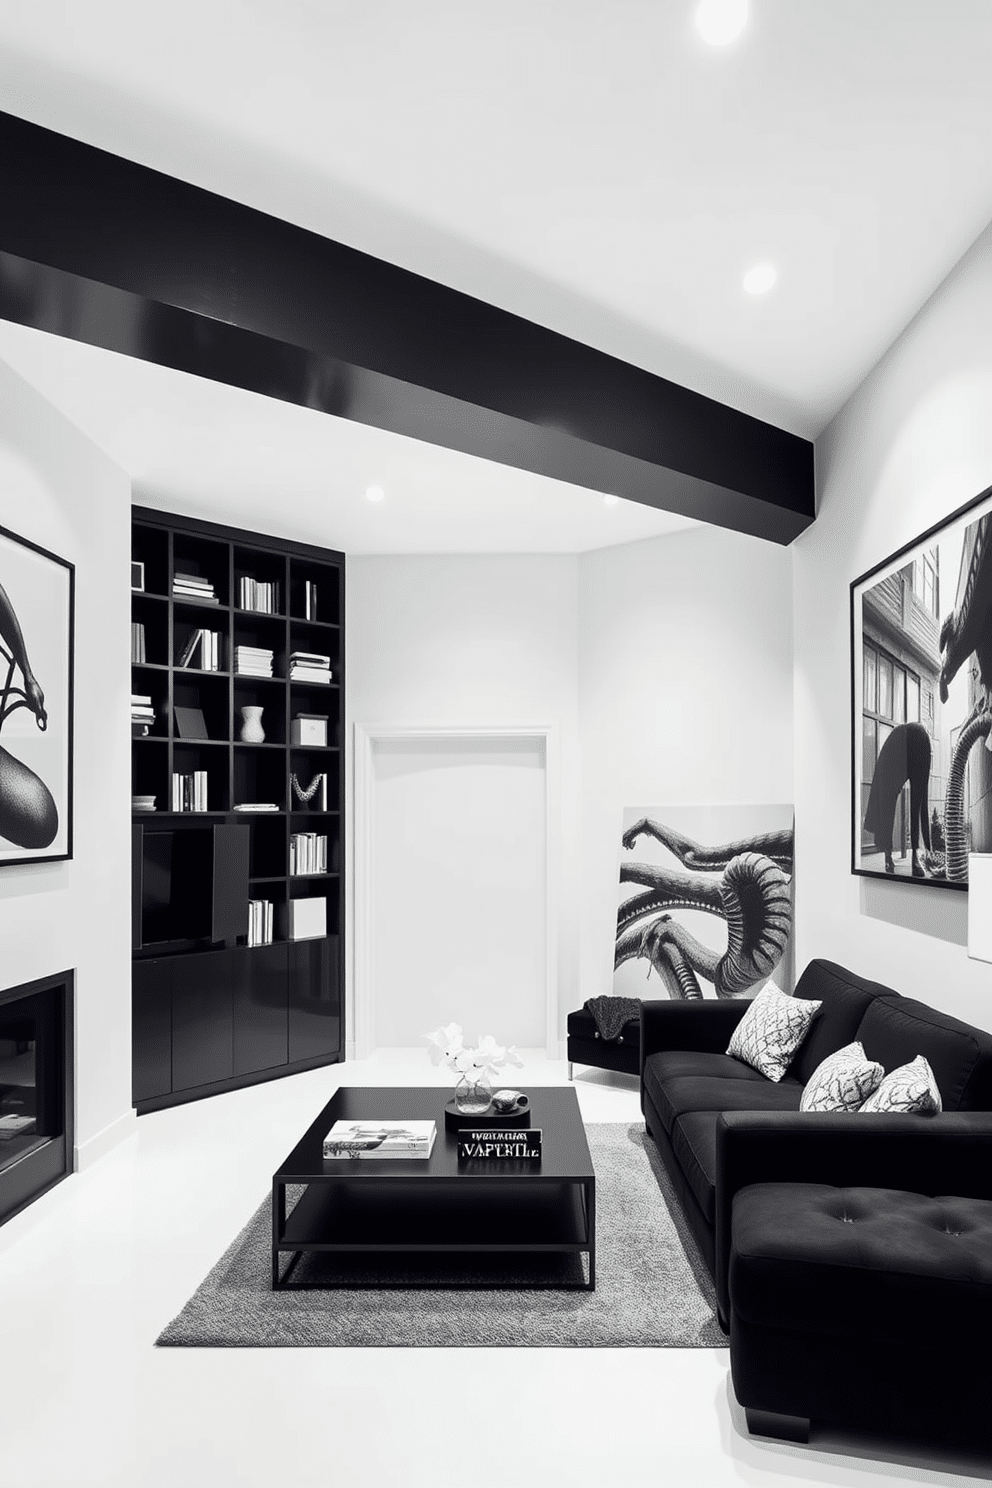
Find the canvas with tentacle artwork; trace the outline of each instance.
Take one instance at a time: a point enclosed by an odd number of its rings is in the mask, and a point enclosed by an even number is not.
[[[753,996],[771,977],[783,991],[792,987],[793,866],[794,822],[792,805],[742,806],[696,806],[674,805],[624,810],[619,869],[620,895],[617,922],[613,992],[617,997],[699,999]]]
[[[71,773],[72,753],[73,566],[61,558],[0,527],[0,865],[72,857]]]
[[[852,868],[855,873],[897,879],[908,883],[967,889],[969,852],[992,853],[992,492],[992,487],[851,584],[853,756]]]

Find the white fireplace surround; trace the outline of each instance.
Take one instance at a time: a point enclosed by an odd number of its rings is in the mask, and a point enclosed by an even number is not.
[[[369,1057],[373,1044],[372,925],[374,808],[376,780],[374,749],[378,741],[506,743],[537,745],[543,752],[545,783],[545,948],[545,1048],[550,1059],[558,1056],[558,888],[561,870],[561,823],[558,742],[554,725],[494,726],[437,726],[355,723],[354,732],[354,1002],[350,1024],[355,1031],[354,1057]]]

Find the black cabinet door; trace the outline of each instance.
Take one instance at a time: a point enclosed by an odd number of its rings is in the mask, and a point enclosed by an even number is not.
[[[222,951],[176,957],[172,994],[172,1089],[178,1091],[230,1078],[233,1073],[232,969],[230,956]]]
[[[233,971],[233,1067],[235,1076],[285,1065],[287,1061],[287,992],[288,972],[287,947],[284,942],[271,945],[240,949],[229,954]]]
[[[336,935],[320,939],[287,943],[289,980],[288,1056],[290,1062],[341,1053],[341,1006],[338,967],[339,939]]]
[[[172,1088],[172,959],[137,960],[132,965],[132,1099],[136,1103],[169,1094]]]

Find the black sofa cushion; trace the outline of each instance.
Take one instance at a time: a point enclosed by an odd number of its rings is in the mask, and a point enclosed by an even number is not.
[[[730,1278],[731,1310],[744,1321],[768,1328],[863,1340],[891,1338],[915,1340],[921,1362],[929,1357],[936,1340],[950,1336],[981,1339],[992,1322],[992,1201],[957,1197],[930,1197],[898,1190],[806,1184],[757,1184],[739,1191],[734,1199]]]
[[[645,1066],[645,1086],[666,1131],[670,1133],[678,1116],[694,1111],[799,1111],[803,1088],[793,1079],[777,1083],[761,1078],[756,1081],[700,1075],[688,1075],[656,1082],[650,1059]]]
[[[913,999],[897,997],[876,999],[866,1011],[857,1034],[869,1059],[880,1061],[887,1073],[923,1054],[930,1064],[946,1111],[988,1108],[988,1098],[992,1093],[992,1036]]]
[[[645,1063],[645,1078],[648,1079],[648,1066],[653,1087],[669,1079],[687,1076],[706,1076],[720,1078],[732,1078],[762,1083],[766,1078],[744,1062],[726,1054],[683,1049],[670,1049],[649,1056]]]
[[[681,1116],[674,1125],[671,1134],[672,1149],[693,1194],[707,1221],[712,1226],[715,1222],[716,1133],[719,1111],[697,1111]]]
[[[840,965],[821,959],[814,959],[808,965],[797,983],[794,996],[821,1001],[822,1005],[814,1020],[787,1073],[805,1084],[823,1059],[854,1040],[866,1011],[878,997],[899,999],[899,994],[882,984],[865,980]]]

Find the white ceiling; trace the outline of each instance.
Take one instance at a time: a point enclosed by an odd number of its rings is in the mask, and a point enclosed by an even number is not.
[[[992,4],[983,0],[751,0],[749,24],[739,41],[720,50],[705,46],[691,24],[696,0],[503,0],[498,7],[449,0],[172,0],[168,6],[135,5],[133,0],[0,0],[0,106],[429,275],[809,437],[818,433],[992,217],[992,115],[986,96],[992,51]],[[151,483],[166,480],[170,422],[148,415],[143,447],[132,423],[130,454]],[[762,299],[741,292],[743,270],[766,258],[779,266],[778,284]],[[458,490],[495,479],[470,461]],[[433,450],[424,459],[441,470],[455,457]],[[258,400],[247,399],[241,421],[255,421]],[[499,477],[522,494],[516,472]],[[239,421],[231,404],[225,438]]]

